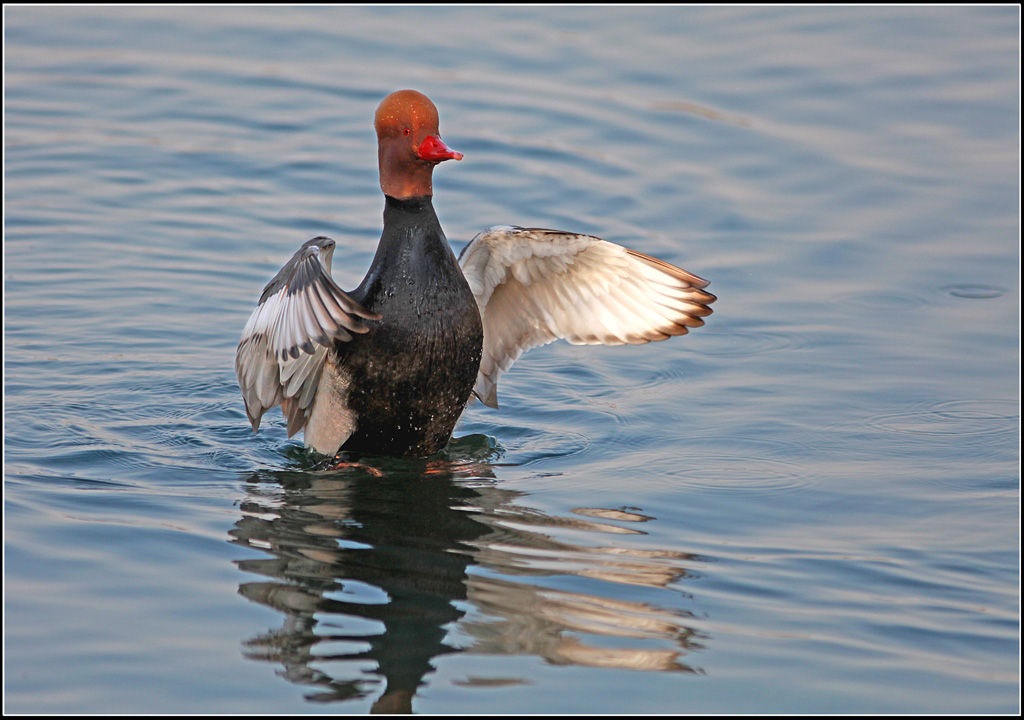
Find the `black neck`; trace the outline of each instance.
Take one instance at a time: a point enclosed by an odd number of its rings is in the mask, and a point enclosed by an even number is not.
[[[400,199],[385,195],[384,228],[373,262],[359,289],[366,295],[382,291],[402,294],[411,280],[425,281],[434,276],[448,276],[453,270],[461,275],[455,256],[443,232],[433,207],[431,195]]]

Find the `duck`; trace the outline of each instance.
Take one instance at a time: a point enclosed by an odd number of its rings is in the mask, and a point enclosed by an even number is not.
[[[424,459],[445,448],[461,415],[472,399],[497,409],[497,383],[524,351],[562,338],[572,344],[633,345],[665,340],[703,325],[716,297],[705,290],[710,282],[667,262],[588,234],[498,224],[482,231],[456,256],[444,233],[433,206],[432,175],[440,163],[465,157],[441,140],[437,107],[417,90],[400,90],[385,97],[375,112],[380,186],[384,196],[383,229],[376,253],[362,282],[352,291],[343,291],[331,277],[335,241],[322,235],[305,242],[265,287],[243,330],[234,364],[248,419],[255,433],[265,412],[280,405],[289,438],[301,430],[306,447],[329,457],[342,452]]]

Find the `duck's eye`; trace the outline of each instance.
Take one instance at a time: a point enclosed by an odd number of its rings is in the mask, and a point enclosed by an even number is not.
[[[407,136],[411,135],[411,130],[410,128],[406,128],[403,130],[403,134]]]

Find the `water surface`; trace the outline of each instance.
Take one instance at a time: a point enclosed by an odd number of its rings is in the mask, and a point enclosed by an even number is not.
[[[188,8],[14,7],[5,10],[5,709],[25,713],[366,712],[373,709],[435,713],[904,713],[1019,712],[1019,11],[1015,8]],[[372,112],[389,91],[417,87],[438,104],[444,139],[467,157],[435,172],[435,207],[456,251],[486,225],[513,223],[592,233],[665,259],[710,280],[718,301],[706,327],[682,338],[640,347],[588,348],[556,344],[529,352],[499,384],[502,410],[470,407],[446,452],[423,463],[376,459],[334,472],[319,472],[273,411],[252,434],[232,370],[236,341],[262,287],[302,242],[320,233],[336,238],[335,278],[351,289],[367,269],[381,231]]]

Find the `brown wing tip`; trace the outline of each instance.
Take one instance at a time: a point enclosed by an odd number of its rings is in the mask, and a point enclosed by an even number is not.
[[[702,289],[708,286],[710,282],[670,263],[629,248],[625,248],[627,253],[666,273],[683,281],[697,288]],[[712,302],[717,298],[709,293],[702,293],[710,298],[707,302]]]

